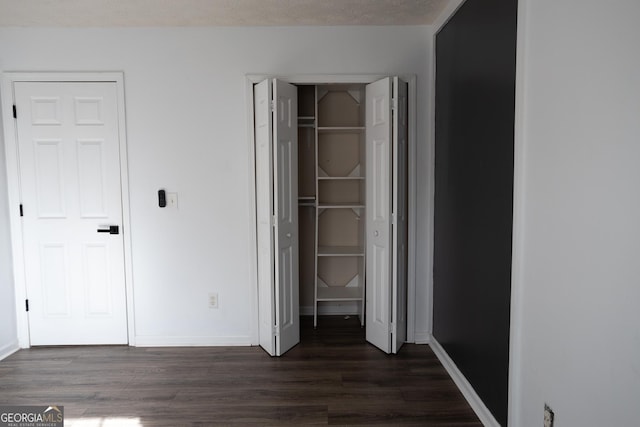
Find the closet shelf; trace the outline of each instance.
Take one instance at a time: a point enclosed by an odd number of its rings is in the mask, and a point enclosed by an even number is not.
[[[358,176],[318,176],[317,180],[364,180],[365,178],[366,177]]]
[[[365,208],[365,204],[358,202],[344,202],[328,203],[324,202],[326,203],[320,203],[318,204],[318,208],[323,209],[343,209],[348,208],[352,209],[357,208]]]
[[[315,196],[299,196],[298,199],[298,206],[303,207],[316,207],[316,200]]]
[[[298,119],[298,128],[312,128],[312,129],[316,128],[315,117],[313,116],[299,116]]]
[[[317,128],[319,133],[362,133],[365,129],[366,128],[361,126],[347,127],[324,127],[320,126]]]
[[[357,246],[318,246],[318,256],[365,256],[364,248]]]
[[[317,301],[363,301],[363,289],[360,287],[317,287]]]

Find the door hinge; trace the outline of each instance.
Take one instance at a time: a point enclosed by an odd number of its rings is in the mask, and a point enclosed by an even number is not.
[[[392,213],[391,218],[391,222],[394,226],[396,223],[396,219],[397,221],[396,214],[394,213]]]
[[[391,322],[390,321],[389,327],[389,331],[391,334],[395,334],[396,333],[395,328],[395,323]]]
[[[17,108],[15,104],[13,106],[13,115],[14,119],[17,119]]]
[[[19,206],[20,217],[23,217],[24,215],[23,210],[23,206],[21,203]]]
[[[275,111],[276,107],[276,102],[275,100],[271,100],[270,107],[270,111]]]
[[[274,228],[277,222],[277,217],[278,216],[274,215],[272,217],[272,225]]]
[[[393,111],[397,110],[398,104],[398,99],[399,98],[396,97],[392,98],[392,105],[391,107],[392,111]]]
[[[280,335],[280,330],[277,325],[274,325],[273,328],[273,334],[275,337],[279,337]]]
[[[26,310],[28,313],[29,309],[29,300],[27,299],[26,298],[25,303]]]

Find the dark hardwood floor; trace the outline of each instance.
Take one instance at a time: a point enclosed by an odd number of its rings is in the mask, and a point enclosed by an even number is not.
[[[273,358],[257,347],[139,348],[120,346],[44,347],[22,350],[0,362],[0,404],[41,405],[64,405],[66,425],[109,426],[254,425],[358,425],[481,426],[480,422],[428,346],[405,345],[398,355],[390,356],[365,343],[364,332],[356,318],[322,317],[317,330],[313,330],[310,318],[302,318],[302,342],[281,358]]]

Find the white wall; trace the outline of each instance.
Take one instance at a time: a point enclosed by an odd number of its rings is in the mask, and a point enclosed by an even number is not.
[[[177,343],[205,344],[250,343],[254,325],[253,299],[255,286],[251,271],[250,163],[246,110],[245,73],[287,74],[352,73],[417,73],[419,94],[418,117],[428,117],[426,99],[430,33],[428,27],[312,27],[307,28],[192,28],[158,29],[0,29],[0,70],[9,71],[124,71],[125,83],[131,205],[133,266],[137,342],[147,344]],[[430,315],[425,284],[428,276],[421,270],[418,330],[428,331]],[[159,187],[178,194],[179,210],[159,209],[155,198]],[[418,136],[420,161],[428,157],[426,120],[419,120]],[[420,227],[419,266],[427,257],[428,228]],[[207,293],[219,292],[219,310],[207,308]],[[428,188],[429,174],[425,167],[419,167],[419,189]],[[426,201],[420,200],[418,218],[427,218]]]
[[[3,137],[0,131],[0,360],[15,350],[18,346],[16,326],[14,289],[9,220],[9,214],[7,196],[7,187],[6,172]],[[2,125],[2,117],[0,117],[0,128]]]
[[[514,325],[518,344],[512,355],[515,365],[514,413],[510,423],[515,426],[541,426],[545,401],[554,409],[557,426],[637,426],[640,415],[640,196],[640,60],[638,45],[640,38],[640,3],[636,0],[521,0],[524,72],[518,105],[522,108],[522,126],[518,134],[516,147],[522,154],[523,163],[516,168],[516,191],[522,199],[522,216],[516,219],[520,234],[515,248],[521,268],[513,285],[519,303],[514,308],[522,323]]]

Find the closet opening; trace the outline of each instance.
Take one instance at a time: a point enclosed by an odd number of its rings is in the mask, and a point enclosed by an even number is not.
[[[266,79],[253,86],[256,186],[256,215],[259,343],[270,355],[280,356],[300,341],[300,315],[305,325],[312,321],[314,330],[322,327],[325,320],[333,328],[342,321],[352,328],[356,320],[365,332],[366,340],[388,353],[396,353],[407,339],[408,245],[408,86],[399,77],[384,77],[372,83],[290,83],[275,79]]]
[[[298,171],[299,265],[300,315],[313,316],[314,329],[319,327],[319,315],[356,316],[364,328],[365,266],[365,146],[364,85],[298,85]]]

